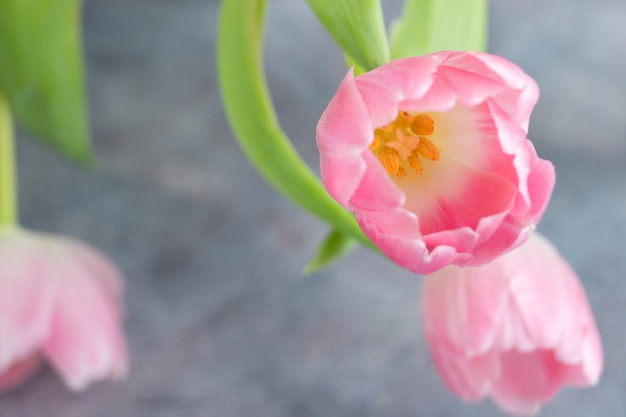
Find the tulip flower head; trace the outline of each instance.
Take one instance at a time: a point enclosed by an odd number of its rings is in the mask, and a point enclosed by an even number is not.
[[[105,378],[116,378],[124,376],[127,370],[127,351],[121,325],[121,311],[122,279],[114,265],[99,252],[85,244],[69,238],[35,233],[11,226],[0,228],[0,334],[0,390],[16,385],[25,379],[36,370],[40,359],[46,359],[60,375],[70,389],[77,390],[84,388],[92,381]]]
[[[543,214],[554,184],[554,170],[549,162],[538,158],[527,134],[530,113],[538,98],[537,84],[513,63],[493,55],[470,52],[441,52],[430,55],[396,60],[355,78],[349,71],[317,125],[317,141],[321,157],[321,175],[328,192],[342,205],[353,212],[364,233],[394,262],[416,273],[430,273],[447,265],[480,265],[523,243]]]
[[[478,267],[459,268],[452,265],[424,278],[422,297],[424,330],[436,367],[446,384],[455,394],[468,401],[477,401],[488,395],[504,410],[514,414],[533,415],[565,385],[584,387],[595,385],[599,379],[603,365],[603,356],[600,338],[584,291],[575,273],[547,240],[535,234],[524,245],[488,264]]]

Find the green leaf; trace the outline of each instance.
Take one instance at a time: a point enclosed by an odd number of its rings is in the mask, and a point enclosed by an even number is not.
[[[226,114],[238,143],[250,161],[264,178],[280,192],[305,209],[330,224],[336,229],[352,237],[371,248],[376,248],[362,232],[352,215],[331,198],[317,177],[300,157],[282,130],[276,117],[263,72],[262,59],[262,35],[265,6],[265,0],[223,0],[222,5],[218,33],[217,58],[219,83]]]
[[[318,271],[351,252],[356,247],[356,241],[351,237],[335,229],[328,234],[323,242],[318,249],[313,259],[304,267],[303,272],[308,275]]]
[[[332,37],[336,41],[346,54],[356,61],[358,65],[367,71],[389,62],[389,49],[380,2],[379,0],[306,0],[312,10]]]
[[[83,66],[81,54],[80,25],[80,0],[0,0],[0,86],[5,93],[16,117],[29,131],[54,148],[69,157],[80,162],[90,162],[92,158],[85,100]]]
[[[487,27],[487,0],[407,0],[402,17],[392,27],[391,40],[391,51],[392,59],[397,59],[403,57],[422,55],[442,50],[465,50],[484,51],[486,47]]]
[[[350,68],[354,67],[354,71],[353,74],[355,77],[362,74],[366,72],[363,68],[359,66],[357,62],[348,55],[344,53],[344,58],[346,62],[348,68]]]

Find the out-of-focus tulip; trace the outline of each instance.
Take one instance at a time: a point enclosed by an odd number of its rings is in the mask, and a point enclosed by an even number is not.
[[[34,372],[40,359],[46,359],[58,373],[70,389],[79,390],[98,379],[123,377],[127,371],[127,351],[121,323],[122,279],[114,265],[99,252],[83,243],[66,237],[35,233],[16,227],[2,227],[0,231],[0,390],[8,388],[21,382]]]
[[[355,78],[349,71],[317,125],[317,141],[321,157],[321,175],[328,192],[342,205],[353,212],[366,235],[394,262],[416,273],[430,273],[446,265],[480,265],[523,243],[542,215],[554,185],[554,170],[549,162],[538,158],[527,134],[529,118],[539,94],[536,83],[514,64],[494,55],[470,52],[441,52],[430,55],[396,60]]]
[[[565,385],[584,387],[596,384],[602,371],[603,359],[601,343],[594,319],[583,289],[576,274],[548,241],[535,233],[524,245],[488,264],[478,267],[461,268],[449,266],[425,278],[423,286],[422,303],[425,334],[436,366],[445,383],[456,394],[467,401],[476,401],[488,395],[503,409],[511,413],[523,415],[533,415]]]

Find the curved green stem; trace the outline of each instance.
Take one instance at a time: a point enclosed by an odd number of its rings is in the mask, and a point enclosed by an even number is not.
[[[17,224],[17,209],[15,163],[13,130],[10,107],[2,92],[0,90],[0,226]]]
[[[265,0],[223,0],[221,8],[217,57],[219,82],[225,110],[234,134],[250,161],[269,183],[280,192],[313,214],[330,224],[337,230],[354,238],[372,248],[376,248],[362,232],[351,214],[330,197],[318,178],[300,157],[282,130],[276,117],[265,80],[262,63],[262,36],[264,20]]]

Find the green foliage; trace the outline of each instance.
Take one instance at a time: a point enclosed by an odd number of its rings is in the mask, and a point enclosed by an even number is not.
[[[14,225],[17,221],[17,211],[15,171],[14,143],[13,136],[13,129],[10,109],[9,109],[7,101],[0,90],[0,226]]]
[[[391,53],[392,59],[404,57],[422,55],[441,50],[465,50],[484,51],[486,46],[487,26],[487,0],[407,0],[402,18],[393,25],[391,40]]]
[[[353,216],[330,197],[318,178],[300,157],[283,132],[276,117],[264,76],[262,62],[262,33],[264,20],[265,0],[224,0],[222,4],[219,26],[219,36],[217,52],[218,75],[224,107],[233,132],[241,148],[261,175],[281,193],[302,207],[331,225],[335,229],[373,248],[373,244],[365,236],[356,223]]]
[[[85,98],[80,36],[80,17],[81,5],[79,0],[0,0],[0,87],[4,92],[17,119],[32,133],[45,142],[72,159],[85,163],[92,161]]]
[[[362,68],[368,71],[389,61],[389,49],[380,2],[379,0],[306,0],[313,11],[333,38],[343,50],[349,56]]]
[[[304,267],[303,272],[308,275],[321,270],[350,252],[355,248],[356,242],[353,238],[336,230],[332,230],[326,237],[312,260]]]

